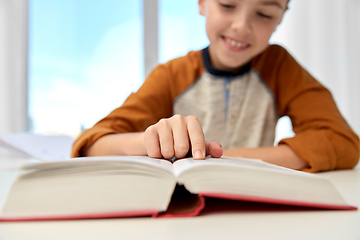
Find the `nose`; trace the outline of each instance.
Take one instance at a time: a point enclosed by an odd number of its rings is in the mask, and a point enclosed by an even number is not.
[[[244,34],[247,34],[251,32],[252,31],[251,20],[250,22],[250,17],[246,12],[242,12],[238,14],[236,15],[238,16],[234,16],[231,27],[234,31],[240,32]]]

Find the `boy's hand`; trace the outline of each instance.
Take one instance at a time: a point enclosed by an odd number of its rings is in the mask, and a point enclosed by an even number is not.
[[[186,156],[190,150],[194,159],[201,160],[205,158],[205,156],[209,154],[213,157],[221,157],[223,151],[219,143],[213,142],[205,142],[205,138],[203,132],[201,124],[195,116],[190,116],[184,117],[180,115],[174,115],[173,117],[166,119],[162,119],[157,123],[147,128],[144,135],[145,146],[148,156],[155,158],[160,158],[171,159],[175,157],[178,159]]]

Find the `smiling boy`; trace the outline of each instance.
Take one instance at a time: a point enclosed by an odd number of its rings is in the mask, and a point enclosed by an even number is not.
[[[206,17],[206,31],[211,45],[202,50],[189,52],[186,56],[178,58],[156,67],[136,93],[131,94],[121,107],[116,109],[92,128],[84,132],[74,144],[72,156],[111,155],[147,155],[151,157],[168,159],[184,157],[190,152],[195,159],[201,160],[208,154],[214,157],[224,155],[241,157],[258,158],[271,163],[295,169],[314,172],[337,169],[350,168],[356,165],[359,159],[359,139],[347,124],[339,112],[329,91],[304,70],[283,47],[269,44],[269,39],[281,21],[287,8],[288,0],[198,0],[200,14]],[[292,120],[295,137],[281,140],[278,146],[273,146],[277,120],[286,114]]]

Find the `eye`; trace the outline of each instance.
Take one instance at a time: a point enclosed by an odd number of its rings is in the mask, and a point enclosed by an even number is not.
[[[262,13],[260,12],[257,13],[258,15],[259,16],[266,19],[272,19],[273,17]]]
[[[220,6],[227,9],[232,9],[236,7],[234,5],[226,4],[221,4],[220,2]]]

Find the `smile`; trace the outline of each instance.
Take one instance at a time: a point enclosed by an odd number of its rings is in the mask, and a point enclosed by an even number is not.
[[[242,50],[250,46],[249,45],[249,44],[244,43],[237,41],[234,40],[227,37],[224,37],[223,35],[223,39],[228,47],[229,47],[233,50]]]

